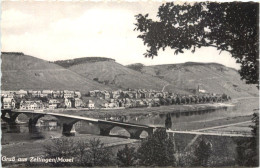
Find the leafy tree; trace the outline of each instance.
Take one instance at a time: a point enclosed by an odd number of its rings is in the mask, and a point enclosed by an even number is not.
[[[73,139],[69,138],[61,138],[57,139],[53,139],[51,144],[47,145],[44,146],[45,156],[46,158],[50,158],[61,157],[68,158],[75,157],[78,149],[77,143],[74,142]],[[56,163],[50,163],[53,164],[55,166],[68,166],[72,164],[70,163],[58,162]]]
[[[92,166],[108,166],[112,164],[112,158],[113,154],[110,148],[105,148],[104,143],[102,143],[99,139],[95,139],[95,138],[89,141],[89,149],[87,155],[86,153],[86,158]]]
[[[194,53],[197,48],[206,47],[214,47],[221,52],[226,51],[230,53],[235,58],[237,62],[241,64],[241,68],[239,71],[241,79],[245,79],[248,84],[259,84],[259,31],[258,22],[259,4],[251,2],[227,2],[223,3],[209,2],[203,2],[191,4],[187,3],[181,5],[170,2],[160,6],[157,14],[158,22],[148,18],[148,14],[145,15],[139,14],[135,16],[137,21],[135,30],[140,31],[141,34],[137,37],[142,39],[145,45],[147,45],[148,49],[144,56],[147,57],[152,57],[157,56],[159,50],[168,47],[175,50],[173,54],[184,53],[184,50],[190,50]]]
[[[170,113],[169,112],[166,116],[165,123],[165,128],[167,129],[171,129],[172,125],[172,122]]]
[[[135,151],[135,148],[133,147],[128,147],[128,145],[124,145],[126,146],[121,150],[118,151],[117,156],[117,160],[119,161],[119,165],[122,166],[126,166],[126,167],[130,166],[134,166],[136,163],[137,159],[137,155]]]
[[[141,72],[144,66],[144,65],[140,63],[135,63],[137,64],[132,64],[127,66],[127,67],[136,71],[137,71]]]
[[[199,143],[197,147],[194,152],[195,157],[194,162],[194,166],[207,166],[208,162],[208,160],[212,151],[212,148],[210,143],[205,141],[203,138]]]
[[[174,148],[173,139],[167,135],[166,130],[162,128],[160,128],[155,131],[153,135],[148,136],[145,140],[142,141],[141,145],[138,150],[138,154],[139,164],[143,166],[174,166],[175,164],[175,155],[174,157],[175,152]]]
[[[60,138],[58,139],[53,139],[51,144],[46,145],[44,146],[45,156],[47,158],[54,158],[59,157],[70,158],[74,157],[74,162],[72,163],[65,163],[61,162],[53,163],[49,163],[55,166],[107,166],[112,165],[112,157],[113,155],[110,149],[106,148],[102,142],[98,139],[93,139],[87,142],[82,140],[75,140],[71,138]]]

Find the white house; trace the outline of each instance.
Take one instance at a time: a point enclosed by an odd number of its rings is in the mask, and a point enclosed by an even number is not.
[[[64,100],[65,105],[67,108],[71,108],[72,106],[72,101],[69,99],[65,98],[65,102]]]
[[[4,98],[3,101],[3,108],[6,109],[14,109],[15,107],[15,100],[12,98]]]
[[[75,98],[75,107],[78,108],[76,107],[81,107],[83,105],[83,101],[79,98]]]
[[[79,91],[75,91],[75,96],[76,94],[77,98],[81,98],[81,93]]]
[[[87,104],[87,107],[90,109],[94,109],[95,107],[95,103],[93,101],[89,100]]]
[[[44,106],[41,100],[33,101],[26,101],[22,100],[20,103],[20,109],[29,110],[36,110],[43,109],[44,107]]]
[[[57,104],[49,104],[49,109],[56,109],[57,108]]]

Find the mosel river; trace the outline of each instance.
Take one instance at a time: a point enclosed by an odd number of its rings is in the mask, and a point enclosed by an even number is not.
[[[49,116],[39,119],[36,127],[29,128],[27,123],[28,119],[22,113],[18,118],[19,124],[10,126],[5,123],[1,123],[2,129],[2,145],[8,143],[25,142],[33,141],[41,139],[46,139],[55,138],[63,136],[62,133],[62,126],[58,123],[54,117]],[[172,122],[172,130],[193,130],[195,125],[198,124],[203,125],[204,122],[208,122],[219,119],[223,118],[240,116],[244,114],[241,110],[237,109],[234,105],[220,109],[216,110],[209,110],[193,112],[180,113],[176,112],[170,113],[171,118]],[[121,118],[122,123],[123,122],[135,123],[147,125],[164,126],[165,124],[166,114],[159,114],[155,115],[147,114],[148,115],[132,116],[128,116]],[[96,125],[82,121],[78,121],[74,126],[73,130],[76,137],[80,134],[99,134],[99,129]],[[110,134],[113,136],[117,135],[129,137],[128,132],[120,128],[116,127],[111,130]],[[147,132],[144,132],[140,135],[143,137],[147,136]]]

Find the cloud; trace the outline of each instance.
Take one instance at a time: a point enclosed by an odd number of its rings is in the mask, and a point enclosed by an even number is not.
[[[24,26],[28,25],[28,23],[32,22],[35,18],[31,15],[25,13],[12,9],[8,10],[3,10],[1,18],[2,18],[1,24],[3,29],[9,29],[15,27],[17,29],[18,29]]]

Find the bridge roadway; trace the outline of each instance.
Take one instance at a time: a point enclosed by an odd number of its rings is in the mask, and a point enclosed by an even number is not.
[[[120,127],[124,129],[129,132],[131,138],[137,139],[140,138],[140,134],[144,131],[146,131],[149,135],[153,133],[155,127],[146,125],[143,125],[131,123],[113,121],[109,121],[100,119],[96,119],[92,118],[66,114],[56,113],[46,111],[42,111],[16,110],[7,110],[1,109],[2,114],[1,116],[2,120],[3,120],[9,124],[16,124],[16,122],[15,122],[17,118],[20,114],[25,114],[29,119],[29,128],[35,126],[39,118],[40,118],[46,115],[50,115],[53,116],[58,119],[58,120],[63,126],[63,134],[68,136],[72,134],[71,132],[73,125],[74,124],[79,121],[86,121],[93,124],[97,125],[100,129],[100,134],[103,135],[109,135],[110,131],[115,127]],[[8,118],[6,115],[7,113],[9,116]]]
[[[235,134],[233,131],[229,131],[232,133],[224,132],[215,132],[214,129],[224,128],[228,127],[233,126],[244,124],[248,124],[253,122],[251,121],[243,121],[245,122],[241,122],[229,124],[217,126],[204,128],[202,129],[193,130],[189,131],[179,131],[167,130],[168,133],[173,133],[188,134],[192,134],[197,136],[200,135],[207,135],[220,136],[237,137],[252,137],[251,133],[248,134],[236,132]],[[201,132],[203,131],[207,131],[209,130],[213,130],[213,132]]]
[[[209,132],[205,132],[189,131],[173,131],[167,130],[168,133],[175,133],[186,134],[201,135],[205,135],[220,136],[235,137],[252,137],[252,135],[246,134],[239,134],[235,133],[237,134],[227,133],[221,133]]]

